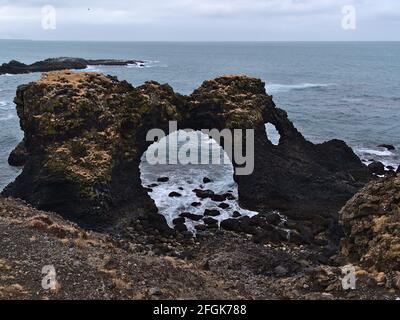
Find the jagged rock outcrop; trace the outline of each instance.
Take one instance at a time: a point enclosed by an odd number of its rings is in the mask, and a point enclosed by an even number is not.
[[[398,271],[400,280],[400,175],[376,180],[371,182],[351,199],[343,208],[340,213],[340,220],[345,230],[346,236],[341,245],[341,254],[349,258],[354,263],[372,271],[392,273]]]
[[[77,221],[83,221],[92,225],[103,219],[117,218],[122,210],[133,216],[138,212],[148,214],[156,212],[155,205],[141,185],[139,174],[140,158],[151,143],[144,140],[149,129],[158,128],[168,131],[168,121],[177,120],[179,128],[206,129],[255,129],[255,170],[251,175],[234,177],[238,184],[240,201],[245,208],[262,211],[277,208],[301,223],[313,236],[328,228],[339,236],[336,213],[348,199],[352,197],[369,177],[368,171],[351,149],[343,141],[335,140],[316,145],[304,139],[288,119],[286,112],[276,107],[271,97],[265,91],[265,85],[261,80],[239,75],[224,76],[205,82],[189,96],[183,96],[174,92],[170,86],[150,81],[136,88],[124,81],[119,81],[114,77],[93,73],[78,73],[63,71],[44,74],[41,80],[19,87],[15,101],[22,128],[25,134],[23,145],[17,149],[27,151],[25,166],[21,175],[5,189],[4,194],[21,198],[39,208],[59,212]],[[281,136],[279,145],[275,146],[268,139],[263,125],[268,122],[275,125]],[[153,215],[152,221],[163,226],[163,219]]]
[[[59,57],[61,58],[51,58],[40,61],[30,64],[25,64],[18,61],[12,60],[8,63],[3,63],[0,67],[0,74],[23,74],[37,72],[45,72],[62,70],[67,69],[84,69],[91,65],[125,66],[131,64],[141,64],[145,62],[137,60],[127,60],[105,59],[91,60],[79,58]]]

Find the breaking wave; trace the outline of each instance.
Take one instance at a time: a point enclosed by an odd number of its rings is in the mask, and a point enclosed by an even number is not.
[[[296,91],[312,89],[319,89],[327,87],[333,85],[331,84],[327,84],[307,83],[303,83],[299,84],[267,84],[266,87],[268,93],[276,93],[283,92]]]

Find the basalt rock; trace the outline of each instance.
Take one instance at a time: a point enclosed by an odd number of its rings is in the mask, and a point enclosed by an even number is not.
[[[385,167],[382,162],[377,161],[375,161],[368,165],[368,170],[369,168],[370,173],[378,175],[384,175],[385,173]]]
[[[169,197],[179,197],[183,196],[179,193],[174,191],[170,193],[169,192]]]
[[[194,202],[190,204],[192,205],[190,206],[196,207],[201,206],[201,203],[199,202]]]
[[[204,216],[213,216],[211,217],[219,216],[220,214],[220,212],[218,210],[214,209],[205,209],[204,214]]]
[[[215,219],[210,217],[206,217],[208,218],[204,218],[203,220],[206,225],[217,225],[218,221],[218,220]]]
[[[3,63],[0,67],[0,74],[23,74],[37,72],[42,72],[57,71],[67,69],[85,69],[89,66],[94,65],[121,66],[124,66],[132,64],[141,64],[145,62],[137,60],[122,60],[110,59],[90,60],[79,58],[61,57],[59,58],[52,58],[30,64],[25,64],[18,61],[13,60],[8,63]]]
[[[203,217],[202,215],[198,215],[187,212],[184,212],[180,214],[180,218],[181,217],[193,220],[194,221],[200,221]]]
[[[214,195],[214,192],[211,190],[194,189],[193,191],[196,195],[197,197],[201,199],[210,198]]]
[[[11,153],[8,159],[8,161],[9,165],[19,167],[25,165],[26,161],[27,161],[28,155],[24,142],[23,141],[18,144],[18,145]]]
[[[386,272],[391,272],[400,271],[400,176],[374,180],[371,182],[351,199],[340,212],[340,220],[345,232],[346,237],[341,244],[341,254],[355,263],[372,270]]]
[[[237,218],[242,216],[241,215],[238,211],[234,211],[232,215],[233,218]]]
[[[397,149],[392,145],[388,144],[380,144],[382,145],[378,145],[378,147],[384,148],[388,150],[393,150]]]
[[[226,203],[221,203],[217,206],[222,209],[226,209],[230,207],[230,205]]]
[[[119,81],[114,77],[93,73],[77,73],[66,71],[43,73],[42,79],[19,87],[15,101],[22,129],[24,133],[23,147],[27,154],[23,171],[19,177],[4,190],[4,194],[21,198],[41,209],[56,211],[72,219],[93,225],[103,220],[119,219],[121,212],[131,215],[157,212],[156,206],[141,184],[139,169],[140,159],[151,143],[145,140],[149,129],[158,128],[168,132],[168,122],[174,120],[178,122],[178,129],[254,129],[254,171],[248,175],[238,175],[235,170],[234,179],[238,183],[239,201],[243,207],[258,211],[277,209],[299,221],[309,220],[316,232],[327,224],[326,219],[337,221],[337,212],[364,184],[369,178],[368,171],[351,149],[342,141],[334,140],[320,144],[313,144],[302,136],[288,119],[286,112],[276,107],[271,97],[265,92],[265,85],[261,80],[241,75],[229,75],[206,81],[188,97],[178,94],[168,85],[150,81],[136,88],[124,81]],[[279,145],[274,145],[269,141],[265,131],[265,123],[273,123],[281,136]],[[194,190],[199,197],[211,197],[212,193],[206,195],[204,191]],[[236,171],[241,166],[233,160],[233,165]]]

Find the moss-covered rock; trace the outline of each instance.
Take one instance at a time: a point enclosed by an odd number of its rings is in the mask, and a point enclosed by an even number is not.
[[[309,227],[317,233],[328,226],[334,230],[339,208],[361,187],[369,173],[349,147],[343,142],[336,140],[319,145],[315,145],[305,140],[288,119],[286,112],[276,107],[272,99],[265,91],[265,85],[261,80],[242,75],[229,75],[206,81],[188,97],[178,94],[168,85],[150,81],[136,88],[125,81],[119,81],[115,77],[94,73],[75,73],[70,71],[46,72],[40,80],[19,87],[15,100],[22,129],[24,133],[25,166],[21,175],[5,189],[4,194],[19,197],[42,209],[51,209],[74,219],[93,224],[103,218],[118,217],[120,210],[130,212],[140,208],[147,212],[156,212],[155,205],[141,185],[139,169],[140,159],[151,142],[144,141],[149,129],[158,128],[168,131],[169,120],[178,121],[178,128],[207,129],[253,129],[255,140],[255,171],[248,176],[234,176],[238,183],[240,200],[243,206],[255,210],[279,209],[301,221],[308,221]],[[264,125],[268,122],[274,124],[281,136],[279,145],[275,146],[268,140]]]
[[[341,250],[342,255],[349,258],[354,263],[360,265],[372,272],[382,272],[389,273],[400,272],[400,175],[395,176],[382,179],[377,179],[371,182],[351,199],[340,212],[340,220],[344,228],[347,237],[342,241]]]

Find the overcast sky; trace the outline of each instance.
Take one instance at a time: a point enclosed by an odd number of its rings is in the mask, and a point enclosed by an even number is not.
[[[324,40],[328,41],[345,40],[400,40],[400,0],[246,0],[91,0],[60,0],[56,1],[26,0],[0,0],[0,38],[7,39],[60,40],[95,40],[204,41],[214,41],[255,40],[259,41],[296,40]],[[353,5],[356,11],[356,29],[345,30],[342,26],[343,6]],[[46,5],[54,6],[56,12],[55,29],[43,29],[42,25],[43,19],[42,8]],[[44,22],[47,27],[53,22],[47,15]]]

